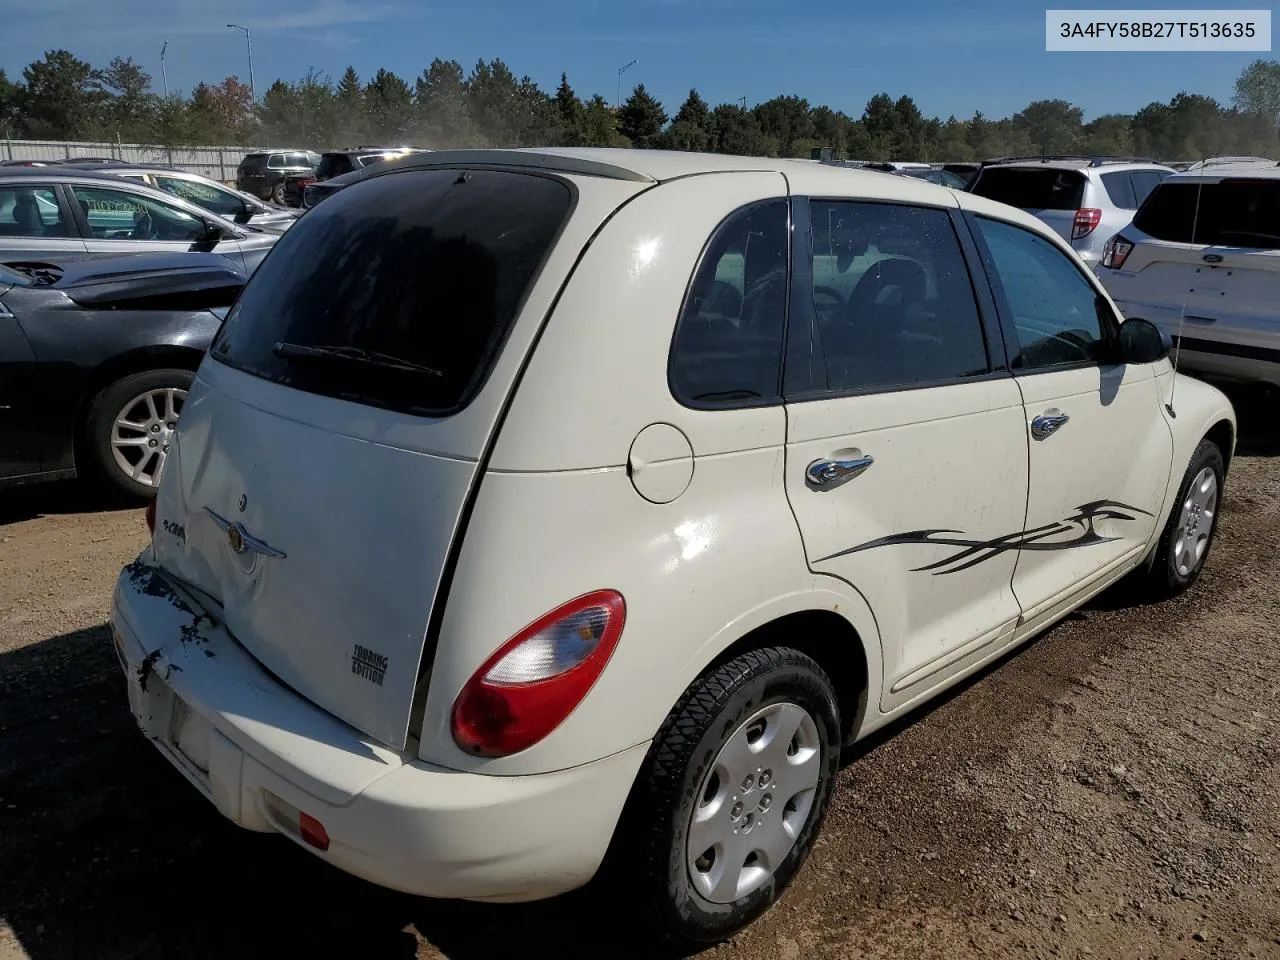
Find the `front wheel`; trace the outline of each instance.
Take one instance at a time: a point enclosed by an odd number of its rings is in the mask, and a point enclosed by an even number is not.
[[[726,940],[763,913],[776,901],[808,855],[825,818],[839,765],[840,713],[831,682],[815,661],[791,648],[773,647],[748,652],[704,674],[690,686],[660,729],[627,803],[612,857],[615,877],[648,906],[654,930],[666,941],[686,948]]]
[[[1165,528],[1157,545],[1145,586],[1150,597],[1157,600],[1172,597],[1189,588],[1198,579],[1209,553],[1218,522],[1225,467],[1222,452],[1214,442],[1205,439],[1196,448],[1180,486],[1178,495]]]
[[[92,401],[86,418],[84,444],[91,466],[101,479],[121,492],[136,497],[150,497],[155,493],[182,407],[194,377],[192,371],[177,369],[158,369],[126,376],[104,388]]]

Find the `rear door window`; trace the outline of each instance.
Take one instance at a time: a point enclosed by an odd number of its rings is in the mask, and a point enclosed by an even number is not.
[[[432,169],[376,178],[335,194],[287,231],[246,288],[210,349],[215,359],[260,377],[304,391],[426,416],[448,415],[462,408],[478,392],[574,202],[570,186],[550,177],[502,171]]]
[[[208,231],[205,222],[185,210],[136,194],[121,190],[74,185],[71,189],[86,218],[92,239],[194,242],[203,238]]]
[[[688,292],[678,324],[669,362],[669,384],[676,399],[696,407],[734,407],[779,402],[782,348],[788,289],[788,203],[779,200],[744,208],[728,218],[713,235]]]
[[[56,195],[51,187],[29,186],[0,187],[0,237],[47,238],[62,238],[68,236],[68,230]]]
[[[1079,171],[1053,168],[989,167],[981,172],[970,190],[974,194],[1026,210],[1077,210],[1081,205],[1085,178]]]
[[[1154,190],[1134,217],[1134,227],[1155,239],[1172,242],[1271,249],[1280,249],[1280,180],[1236,178],[1216,182],[1195,180],[1165,181]]]

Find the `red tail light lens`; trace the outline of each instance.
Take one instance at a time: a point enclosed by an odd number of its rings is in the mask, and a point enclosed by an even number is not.
[[[1128,256],[1134,248],[1134,243],[1118,234],[1108,240],[1104,247],[1101,260],[1102,266],[1112,269],[1121,269]]]
[[[475,673],[454,702],[451,725],[456,743],[469,753],[493,757],[509,755],[534,745],[555,730],[583,700],[606,666],[619,639],[625,618],[625,603],[620,593],[603,589],[567,602],[523,629],[503,645]]]
[[[1077,240],[1086,237],[1096,229],[1102,218],[1102,210],[1094,208],[1082,208],[1076,211],[1072,229],[1072,240]]]
[[[156,502],[154,497],[149,500],[145,509],[145,516],[146,524],[150,534],[154,536],[156,521]]]

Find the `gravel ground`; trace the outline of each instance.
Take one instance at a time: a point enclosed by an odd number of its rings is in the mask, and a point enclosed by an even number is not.
[[[783,903],[743,935],[707,955],[736,958],[1223,957],[1280,957],[1280,438],[1246,437],[1229,479],[1219,540],[1198,588],[1174,602],[1138,609],[1106,596],[941,701],[860,748],[846,767],[823,839]],[[0,493],[0,959],[345,955],[375,958],[480,958],[545,944],[558,956],[632,956],[600,897],[590,892],[541,905],[502,908],[419,900],[384,891],[333,871],[281,838],[246,834],[227,824],[136,734],[103,622],[116,572],[145,542],[142,511],[104,509],[76,485]]]

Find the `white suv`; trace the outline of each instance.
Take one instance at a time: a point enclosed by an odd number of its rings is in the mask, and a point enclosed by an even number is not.
[[[1230,403],[1215,389],[1186,377],[1176,388],[1160,332],[1141,320],[1122,324],[1098,283],[1048,227],[1012,208],[910,179],[789,161],[679,153],[567,150],[439,152],[388,165],[328,199],[287,232],[235,304],[192,386],[152,512],[153,544],[121,574],[111,616],[132,710],[146,736],[226,817],[252,830],[281,832],[336,866],[388,887],[438,897],[509,901],[551,897],[602,875],[629,892],[617,902],[669,939],[687,944],[724,939],[773,903],[812,848],[835,784],[842,745],[868,735],[1028,639],[1131,571],[1163,596],[1191,585],[1207,557],[1236,426]]]
[[[1135,211],[1155,186],[1174,172],[1172,168],[1147,161],[1133,161],[1109,158],[1049,157],[1045,158],[1010,158],[984,163],[968,189],[975,194],[1023,209],[1052,226],[1090,267],[1097,263],[1107,240],[1129,223]]]
[[[1179,340],[1180,361],[1188,369],[1229,379],[1263,382],[1280,387],[1280,170],[1272,160],[1269,166],[1213,164],[1169,178],[1154,191],[1129,225],[1109,243],[1096,272],[1125,315],[1148,319]]]

